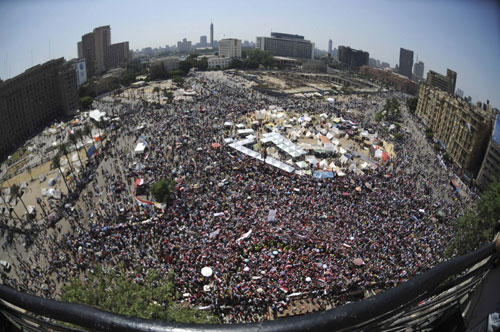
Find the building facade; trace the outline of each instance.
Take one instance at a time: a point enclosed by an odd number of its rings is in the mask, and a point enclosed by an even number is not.
[[[179,52],[190,52],[192,47],[192,43],[185,38],[181,41],[178,41],[177,44],[177,48]]]
[[[383,83],[389,84],[395,87],[396,90],[413,95],[417,94],[418,88],[418,84],[404,76],[393,72],[387,68],[388,69],[381,69],[375,68],[371,66],[364,66],[360,68],[360,73],[368,77]]]
[[[332,54],[333,48],[333,42],[330,38],[329,40],[328,45],[328,53],[331,57]]]
[[[271,55],[276,56],[306,59],[313,59],[314,55],[313,50],[315,45],[308,40],[305,40],[303,36],[281,33],[271,33],[271,37],[257,37],[257,48],[270,53]]]
[[[447,77],[431,70],[427,73],[427,84],[437,88],[450,94],[454,94],[455,92],[457,73],[452,70],[447,69]]]
[[[369,53],[364,51],[360,50],[353,49],[347,46],[339,46],[338,51],[338,55],[339,61],[343,64],[352,68],[359,68],[366,65],[367,67],[369,64]]]
[[[162,64],[165,71],[168,72],[175,70],[179,68],[180,61],[178,57],[170,56],[168,57],[156,58],[151,60],[151,65],[154,66],[161,64]]]
[[[128,42],[124,42],[115,44],[111,44],[111,30],[109,25],[95,28],[93,31],[82,36],[82,40],[78,44],[78,54],[79,58],[85,58],[87,70],[87,77],[91,77],[102,73],[109,69],[125,65],[125,63],[131,59]]]
[[[493,118],[492,113],[470,104],[465,101],[428,84],[423,83],[419,85],[418,102],[416,114],[428,128],[432,129],[435,138],[445,147],[447,152],[458,166],[474,175],[476,175],[480,168],[485,146],[489,137]]]
[[[488,185],[495,179],[500,180],[500,115],[497,115],[494,127],[482,165],[479,173],[477,178],[477,182],[478,186],[482,189],[487,189]]]
[[[405,48],[400,48],[399,67],[399,74],[405,76],[410,79],[412,78],[413,60],[413,51],[404,49]]]
[[[424,69],[424,63],[421,61],[414,63],[413,71],[416,77],[420,79],[423,79]]]
[[[207,36],[200,36],[200,47],[207,47]]]
[[[79,108],[79,103],[76,72],[73,64],[65,62],[62,57],[31,68],[15,77],[0,83],[0,130],[0,157],[4,157],[55,118],[71,113]]]
[[[231,58],[223,57],[216,57],[214,58],[210,58],[207,60],[209,69],[224,69],[228,67],[231,61]]]
[[[223,39],[219,41],[219,56],[222,57],[237,58],[241,58],[241,40],[237,39],[231,39]]]

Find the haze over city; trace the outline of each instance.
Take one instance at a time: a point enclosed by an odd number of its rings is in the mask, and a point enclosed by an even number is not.
[[[239,2],[225,1],[208,2],[202,1],[179,2],[145,1],[139,4],[135,1],[1,1],[0,6],[1,41],[0,56],[0,77],[4,80],[19,74],[28,68],[53,58],[64,57],[68,59],[78,57],[76,44],[81,35],[97,26],[112,25],[113,41],[129,40],[131,50],[175,44],[183,38],[197,42],[200,35],[208,35],[211,19],[214,24],[214,36],[216,40],[232,37],[255,42],[256,36],[267,36],[272,31],[300,34],[315,43],[315,47],[326,51],[329,39],[333,39],[333,46],[346,45],[369,52],[372,58],[389,62],[392,68],[398,63],[400,47],[413,50],[415,58],[425,63],[425,71],[432,70],[445,74],[447,67],[457,72],[457,87],[465,91],[465,95],[484,102],[489,99],[493,106],[500,106],[500,85],[497,79],[500,75],[498,60],[500,53],[499,2],[491,1],[317,1],[312,2],[266,1]]]

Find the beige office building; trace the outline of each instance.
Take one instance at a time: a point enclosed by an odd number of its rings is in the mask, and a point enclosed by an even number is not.
[[[486,189],[490,183],[494,180],[495,176],[500,181],[500,115],[497,115],[495,124],[488,146],[487,151],[485,156],[477,179],[477,185],[483,189]]]
[[[73,64],[65,62],[62,57],[31,68],[23,73],[0,84],[0,131],[0,159],[13,152],[16,148],[55,118],[71,113],[79,108],[79,103],[76,72]]]
[[[241,40],[237,39],[231,39],[223,39],[219,41],[219,56],[221,57],[236,58],[241,58]]]
[[[490,135],[493,118],[492,113],[484,110],[465,101],[428,84],[423,83],[419,85],[418,103],[416,111],[416,115],[421,118],[424,124],[433,131],[434,137],[440,141],[446,148],[446,150],[456,164],[464,170],[476,175],[481,165],[484,148]]]

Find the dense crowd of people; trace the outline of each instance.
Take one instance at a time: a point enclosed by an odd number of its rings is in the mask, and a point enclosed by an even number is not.
[[[274,105],[301,113],[341,116],[378,131],[381,138],[388,134],[372,123],[373,115],[362,111],[395,96],[404,104],[404,97],[395,93],[383,93],[333,106],[322,99],[297,99],[267,96],[244,87],[230,77],[201,73],[187,79],[186,83],[196,92],[196,96],[156,108],[134,101],[123,101],[120,105],[100,104],[100,110],[119,115],[121,124],[111,132],[99,154],[82,177],[73,209],[64,212],[64,219],[71,224],[71,232],[36,237],[33,258],[18,257],[22,271],[16,286],[49,297],[56,295],[60,285],[73,276],[88,275],[96,265],[113,268],[122,261],[127,271],[134,271],[136,282],[143,282],[151,268],[166,278],[169,269],[175,271],[175,287],[192,306],[211,309],[226,322],[259,321],[289,309],[295,296],[312,300],[323,308],[328,304],[341,305],[363,290],[380,290],[392,287],[437,264],[452,235],[449,225],[469,202],[454,194],[449,184],[452,174],[435,155],[421,135],[408,131],[403,140],[395,143],[395,154],[388,164],[358,175],[348,171],[346,176],[320,180],[285,172],[242,154],[223,144],[223,139],[234,135],[234,128],[223,127],[225,121],[239,123],[246,114]],[[140,203],[133,197],[136,178],[144,179],[144,188],[160,180],[172,178],[176,181],[171,205],[163,209]],[[148,143],[148,155],[134,155],[134,146],[141,140]],[[201,275],[202,267],[210,267],[214,273],[208,277]],[[276,210],[276,220],[268,221],[269,210]],[[437,210],[445,211],[446,217],[437,221]],[[407,129],[414,120],[404,115]],[[40,257],[47,257],[47,265],[38,264]],[[213,142],[222,143],[220,148],[212,148]]]

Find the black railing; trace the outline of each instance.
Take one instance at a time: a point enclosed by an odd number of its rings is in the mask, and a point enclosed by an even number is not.
[[[341,331],[403,331],[409,327],[419,330],[435,326],[441,322],[443,317],[450,316],[462,307],[476,287],[497,261],[498,253],[495,249],[495,244],[491,244],[471,253],[443,263],[395,287],[370,298],[333,309],[310,314],[259,323],[210,325],[206,324],[176,324],[128,317],[78,304],[71,304],[53,300],[49,300],[17,291],[9,287],[0,284],[0,311],[15,325],[23,327],[26,331],[98,331],[119,332],[210,331]]]

